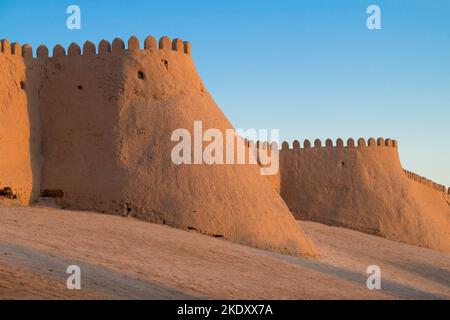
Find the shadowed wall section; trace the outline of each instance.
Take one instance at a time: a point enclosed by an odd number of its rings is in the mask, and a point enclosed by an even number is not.
[[[302,149],[299,142],[294,142],[294,148],[290,150],[288,144],[284,142],[280,155],[280,177],[272,180],[281,191],[281,195],[291,210],[298,219],[317,221],[330,225],[345,227],[403,242],[444,251],[450,252],[450,202],[445,187],[429,182],[419,183],[420,178],[410,179],[401,165],[398,153],[397,141],[380,139],[358,140],[349,139],[345,145],[341,138],[337,140],[335,146],[330,139],[324,145],[317,139],[312,147],[310,141],[305,141]]]
[[[10,44],[9,40],[1,40],[0,45],[0,154],[0,203],[11,203],[26,204],[38,198],[41,186],[41,149],[39,111],[37,103],[38,95],[37,91],[33,90],[34,84],[39,83],[40,73],[35,70],[27,69],[25,59],[21,56],[29,54],[29,46],[24,46],[23,50],[19,44],[15,43]]]

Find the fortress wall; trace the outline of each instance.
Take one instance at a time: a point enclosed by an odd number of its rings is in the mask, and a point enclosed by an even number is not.
[[[152,60],[159,69],[151,77],[156,85],[159,80],[157,74],[166,68],[167,56],[176,55],[189,61],[188,51],[189,43],[177,39],[172,42],[166,37],[161,38],[158,45],[154,37],[146,37],[142,50],[137,37],[130,37],[127,47],[122,39],[115,39],[111,44],[104,40],[100,42],[97,49],[95,44],[87,42],[81,47],[74,43],[66,50],[60,45],[54,46],[51,58],[48,49],[44,46],[39,47],[33,63],[44,70],[44,80],[40,89],[44,163],[42,172],[43,176],[42,188],[44,195],[56,196],[59,203],[66,207],[125,215],[129,215],[133,205],[123,195],[127,192],[126,173],[128,169],[123,162],[126,158],[122,153],[124,136],[120,129],[120,120],[123,115],[124,104],[130,95],[137,94],[138,88],[128,88],[126,84],[134,78],[141,82],[147,81],[153,71],[146,70],[137,60],[142,59]],[[128,74],[124,69],[127,63],[133,64],[133,72]],[[144,95],[146,99],[157,99],[157,92],[153,95]],[[134,136],[141,128],[133,128]],[[171,138],[169,133],[165,138]]]
[[[265,178],[261,176],[257,165],[217,165],[211,166],[203,164],[175,166],[170,159],[171,151],[176,143],[166,143],[174,129],[185,128],[194,136],[193,127],[194,120],[202,120],[204,132],[210,128],[218,129],[225,137],[225,130],[233,128],[206,90],[191,60],[175,51],[163,51],[157,59],[136,58],[145,71],[149,80],[142,82],[134,78],[127,82],[124,96],[121,102],[125,107],[121,115],[120,126],[123,133],[123,166],[139,169],[127,171],[127,190],[126,194],[132,214],[151,220],[158,220],[170,225],[180,226],[218,237],[232,239],[238,242],[282,252],[299,253],[314,255],[314,249],[301,231],[284,203]],[[124,65],[125,74],[135,74],[135,64],[131,61]],[[136,128],[141,128],[140,132],[136,132]],[[138,165],[147,162],[146,166]],[[150,188],[152,192],[144,192]]]
[[[261,169],[264,168],[268,170],[264,176],[265,179],[268,180],[278,194],[280,194],[281,182],[280,170],[278,165],[278,171],[272,162],[279,161],[279,146],[277,142],[258,141],[246,140],[245,138],[245,158],[248,163],[253,163],[257,164]],[[273,153],[275,149],[278,153],[278,157],[274,157]]]
[[[41,194],[53,197],[64,207],[125,215],[187,229],[257,247],[295,255],[316,256],[315,249],[293,218],[284,202],[271,185],[279,192],[297,217],[348,227],[397,240],[448,251],[450,190],[445,195],[443,187],[402,169],[398,157],[396,141],[380,139],[358,140],[349,139],[346,147],[340,138],[334,147],[332,140],[310,142],[306,140],[301,149],[299,141],[294,142],[292,151],[285,142],[280,153],[280,173],[266,177],[260,175],[261,158],[256,157],[254,164],[227,166],[201,164],[184,166],[173,165],[170,156],[175,143],[169,140],[174,129],[186,128],[194,137],[193,122],[203,120],[203,129],[216,128],[223,132],[233,128],[206,90],[190,57],[190,43],[177,39],[146,37],[142,47],[137,37],[131,37],[127,45],[119,38],[111,43],[102,40],[98,46],[88,41],[81,48],[74,43],[66,50],[58,45],[53,48],[51,57],[46,46],[39,46],[34,57],[31,47],[1,41],[0,68],[1,86],[0,157],[0,202],[28,204]],[[268,148],[265,144],[258,143],[255,149]]]
[[[221,132],[233,128],[206,90],[191,59],[189,43],[164,37],[158,42],[152,37],[145,38],[142,48],[138,39],[132,36],[127,43],[116,38],[111,44],[102,40],[98,46],[88,42],[81,47],[73,43],[67,50],[58,45],[50,51],[44,46],[38,47],[35,57],[28,52],[27,69],[40,76],[39,86],[31,86],[29,95],[37,95],[42,127],[42,151],[43,159],[41,188],[44,196],[55,197],[57,203],[66,208],[97,211],[135,217],[230,240],[243,244],[294,255],[316,256],[315,248],[298,225],[285,204],[266,178],[261,176],[257,165],[211,166],[202,164],[176,166],[171,159],[172,148],[178,143],[169,141],[175,129],[185,128],[193,135],[194,121],[203,120],[204,131],[209,128],[218,128]]]
[[[424,185],[438,192],[440,192],[450,194],[450,188],[447,189],[444,185],[439,184],[431,180],[412,172],[405,169],[404,168],[404,172],[407,177],[407,178],[411,179],[411,180]]]
[[[40,73],[28,68],[22,54],[26,56],[30,51],[30,46],[24,46],[23,53],[21,46],[17,43],[11,43],[7,40],[1,40],[0,45],[0,112],[1,116],[0,123],[0,203],[13,203],[25,205],[36,199],[39,195],[40,189],[40,168],[41,164],[40,149],[40,133],[39,114],[37,103],[37,94],[33,94],[32,89],[38,82]]]
[[[125,82],[122,70],[122,57],[116,40],[114,49],[109,43],[101,42],[98,55],[95,45],[88,42],[83,46],[83,51],[77,44],[71,44],[67,51],[59,44],[52,50],[53,56],[49,59],[49,51],[45,46],[38,49],[35,63],[41,65],[45,71],[44,79],[41,89],[43,136],[43,153],[45,161],[43,167],[43,190],[45,194],[58,196],[60,204],[71,208],[116,213],[122,213],[121,192],[123,175],[117,163],[120,142],[117,132],[119,106],[117,102]]]
[[[334,143],[328,139],[324,145],[320,140],[316,140],[313,145],[306,139],[301,149],[298,141],[294,142],[293,149],[289,149],[289,145],[284,142],[280,154],[280,188],[282,197],[296,217],[300,219],[316,221],[330,225],[345,227],[403,242],[450,252],[450,202],[446,202],[447,196],[443,190],[420,183],[408,178],[401,165],[396,141],[387,140],[381,139],[358,140],[348,139],[346,146],[340,138]]]

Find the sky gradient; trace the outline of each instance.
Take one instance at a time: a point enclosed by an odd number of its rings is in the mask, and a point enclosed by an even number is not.
[[[229,0],[139,1],[135,0],[11,1],[0,0],[0,37],[22,43],[30,43],[34,48],[45,43],[50,49],[59,42],[67,48],[71,42],[83,43],[86,39],[97,43],[102,39],[112,40],[116,37],[127,39],[132,35],[138,36],[142,42],[146,35],[179,37],[192,43],[192,54],[199,72],[213,98],[236,128],[279,128],[282,140],[330,138],[388,137],[398,140],[401,161],[405,168],[450,187],[450,1],[444,0],[375,1],[291,0],[274,1],[262,0]],[[80,5],[82,12],[82,30],[68,30],[66,26],[66,8],[72,4]],[[372,4],[380,5],[382,15],[382,30],[368,30],[366,26],[366,8]]]

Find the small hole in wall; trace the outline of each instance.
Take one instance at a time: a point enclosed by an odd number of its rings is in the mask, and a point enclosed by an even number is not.
[[[341,163],[341,166],[344,166],[345,164],[345,162],[343,160]]]
[[[25,91],[25,84],[22,80],[20,83],[20,86],[23,91],[24,89]]]
[[[143,80],[145,79],[145,76],[143,72],[142,71],[138,71],[137,75],[138,77],[138,79]]]
[[[81,85],[80,84],[77,88],[79,89],[77,90],[83,90],[83,86]]]
[[[169,66],[169,62],[167,60],[163,59],[161,61],[164,65],[167,70],[168,70]]]

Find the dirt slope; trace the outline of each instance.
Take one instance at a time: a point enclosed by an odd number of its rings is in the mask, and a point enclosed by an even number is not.
[[[301,223],[308,236],[314,240],[322,254],[320,260],[298,258],[247,247],[193,233],[122,217],[43,208],[0,207],[0,297],[78,298],[114,298],[161,299],[173,298],[274,299],[443,299],[450,299],[450,255],[352,231],[310,222]],[[82,293],[75,294],[64,289],[66,278],[65,270],[70,263],[80,265],[82,272]],[[366,287],[368,265],[379,265],[382,271],[382,291],[369,291]]]

